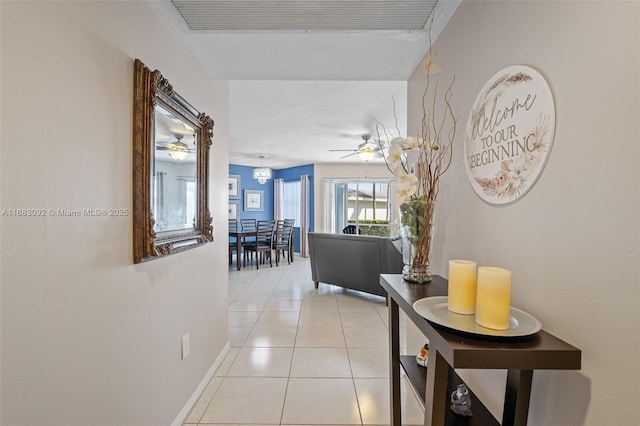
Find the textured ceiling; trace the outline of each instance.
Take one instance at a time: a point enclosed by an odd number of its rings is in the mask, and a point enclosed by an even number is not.
[[[357,155],[340,159],[351,152],[330,152],[329,149],[354,150],[361,143],[363,134],[369,134],[376,138],[376,120],[393,130],[394,122],[393,98],[397,99],[396,113],[400,120],[406,121],[406,81],[384,83],[363,81],[231,81],[230,86],[230,128],[231,136],[229,157],[232,164],[256,166],[260,165],[259,155],[265,155],[265,164],[275,168],[314,163],[357,163],[362,161]],[[400,123],[401,131],[405,133],[404,124]]]
[[[428,51],[430,39],[435,40],[462,0],[297,0],[163,0],[156,3],[156,8],[176,33],[182,38],[213,80],[230,80],[229,139],[231,163],[252,166],[260,165],[259,155],[265,155],[265,166],[277,168],[320,162],[359,162],[357,155],[340,160],[341,153],[329,153],[328,149],[358,147],[362,134],[375,132],[374,118],[392,128],[395,120],[391,96],[395,95],[399,131],[406,135],[406,81]]]

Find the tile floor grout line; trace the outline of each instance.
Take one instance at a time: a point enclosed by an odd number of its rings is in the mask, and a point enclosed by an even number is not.
[[[210,399],[202,413],[199,417],[197,424],[199,425],[207,410],[210,406],[216,394],[217,394],[221,387],[223,383],[226,376],[226,373],[221,379],[220,383],[217,387],[215,391],[213,393]],[[221,376],[215,376],[215,372],[214,371],[214,376],[212,377],[207,385],[208,386],[204,388],[206,392],[207,388],[211,382],[215,378]],[[221,364],[218,368],[218,369],[222,366],[222,362]],[[195,403],[193,408],[192,406],[192,411],[194,407],[195,409]],[[235,361],[235,356],[234,359]],[[224,359],[223,362],[224,364]]]
[[[344,324],[342,320],[342,312],[338,305],[338,314],[342,331],[342,333],[345,345],[345,349],[347,353],[347,358],[349,362],[349,366],[351,373],[351,381],[353,388],[354,394],[356,399],[356,403],[358,408],[358,413],[360,420],[360,425],[364,424],[361,406],[358,396],[357,390],[349,356],[348,346],[346,338],[346,334],[344,330]]]
[[[279,425],[282,425],[284,420],[284,416],[287,398],[287,395],[289,390],[289,386],[293,364],[293,360],[295,353],[295,345],[297,341],[300,319],[300,311],[298,311],[298,320],[296,324],[296,331],[293,343],[293,346],[291,355],[291,359],[289,365],[289,370],[287,378],[287,382],[284,395],[280,417]],[[302,302],[301,305],[302,308]]]
[[[287,394],[288,394],[291,377],[292,368],[293,364],[293,360],[295,353],[295,344],[297,339],[298,327],[296,325],[296,336],[295,336],[291,355],[291,359],[289,365],[289,370],[287,378],[287,383],[285,389],[284,397],[283,399],[280,417],[279,425],[282,425],[284,420],[284,416],[287,398]],[[300,320],[300,314],[298,314],[298,325]]]

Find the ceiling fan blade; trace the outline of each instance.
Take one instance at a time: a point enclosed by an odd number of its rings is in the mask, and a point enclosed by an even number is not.
[[[176,151],[176,149],[171,147],[172,146],[167,146],[157,145],[156,148],[156,150],[163,150],[172,151]],[[187,151],[191,153],[195,152],[195,149],[187,149]]]
[[[358,154],[358,152],[354,152],[354,153],[343,156],[338,159],[341,159],[345,158]]]

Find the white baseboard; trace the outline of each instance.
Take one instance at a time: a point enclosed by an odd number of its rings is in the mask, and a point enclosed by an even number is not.
[[[227,343],[209,369],[198,386],[194,391],[174,420],[171,424],[173,426],[181,426],[189,414],[193,407],[197,402],[216,371],[223,361],[230,350],[230,344],[228,341]]]

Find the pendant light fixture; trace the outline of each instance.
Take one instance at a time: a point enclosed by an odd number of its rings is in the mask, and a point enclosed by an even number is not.
[[[254,168],[253,173],[253,178],[257,180],[261,184],[265,184],[268,180],[272,178],[272,171],[269,167],[264,167],[264,160],[265,156],[261,155],[261,167],[257,168]]]

